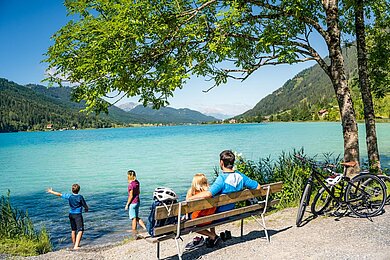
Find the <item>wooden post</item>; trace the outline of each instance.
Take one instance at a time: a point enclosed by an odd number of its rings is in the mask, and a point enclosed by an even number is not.
[[[243,236],[243,229],[244,219],[241,219],[241,240]]]

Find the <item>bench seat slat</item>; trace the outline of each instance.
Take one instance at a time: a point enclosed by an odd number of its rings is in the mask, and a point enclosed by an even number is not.
[[[256,197],[261,197],[266,195],[267,191],[264,187],[270,186],[270,194],[278,192],[282,190],[283,182],[277,182],[275,183],[262,185],[262,188],[258,190],[249,190],[247,189],[242,191],[229,194],[225,194],[210,198],[195,200],[194,201],[182,202],[181,214],[185,214],[200,210],[216,207],[228,204],[246,200]],[[167,207],[170,208],[170,215],[168,216],[168,211],[164,206],[160,206],[156,207],[155,220],[165,219],[170,216],[177,216],[179,208],[178,203],[172,205]]]
[[[257,211],[264,208],[265,202],[262,203],[248,206],[224,212],[214,214],[202,217],[187,221],[181,224],[181,229],[190,228],[203,223],[217,220],[222,219],[229,217],[236,216],[240,216],[245,213],[252,212]],[[160,227],[156,227],[154,230],[155,236],[171,232],[175,232],[177,229],[177,224],[173,224]],[[267,204],[270,206],[277,204],[280,200],[274,200],[270,202]],[[206,229],[206,226],[202,226],[199,230]],[[218,221],[217,225],[221,225]]]

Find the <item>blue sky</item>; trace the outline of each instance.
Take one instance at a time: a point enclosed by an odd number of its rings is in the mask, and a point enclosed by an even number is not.
[[[40,81],[45,77],[44,75],[47,65],[41,62],[44,58],[44,54],[52,43],[50,37],[71,19],[66,14],[66,9],[63,5],[63,1],[55,0],[0,0],[0,77],[10,80],[22,85],[32,83],[46,85]],[[172,107],[176,108],[185,107],[191,108],[205,113],[216,112],[232,115],[237,115],[251,108],[260,100],[277,89],[303,69],[315,64],[311,62],[294,65],[282,65],[262,68],[256,72],[244,82],[231,80],[226,84],[213,89],[206,94],[201,91],[210,88],[211,84],[202,78],[192,77],[182,89],[176,91],[174,97],[169,100]],[[137,98],[120,101],[123,102],[132,101],[137,102]]]

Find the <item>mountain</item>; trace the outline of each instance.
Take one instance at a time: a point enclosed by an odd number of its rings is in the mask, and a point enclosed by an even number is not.
[[[129,103],[125,103],[117,106],[119,108],[127,112],[128,112],[138,105],[137,103],[131,102],[127,102]]]
[[[111,127],[116,125],[162,123],[182,124],[183,123],[200,123],[218,120],[216,118],[206,116],[196,111],[185,109],[164,108],[158,111],[140,106],[136,107],[134,111],[127,112],[115,106],[108,107],[109,113],[97,115],[78,112],[86,106],[84,102],[79,103],[71,101],[71,87],[54,87],[48,88],[41,85],[30,84],[22,86],[6,79],[0,78],[0,132],[8,132],[19,131],[52,129],[73,128],[90,128]]]
[[[197,111],[186,108],[177,109],[169,107],[163,107],[158,110],[153,109],[150,107],[145,107],[141,105],[138,105],[129,112],[130,113],[147,118],[153,123],[197,123],[217,121],[215,117],[205,115]]]
[[[220,120],[223,120],[234,117],[233,115],[228,115],[220,113],[204,113],[205,115],[213,117]]]
[[[108,115],[100,115],[101,117],[110,119],[120,123],[169,123],[177,124],[188,123],[200,123],[204,122],[217,121],[217,118],[206,116],[196,111],[188,109],[176,109],[167,107],[156,110],[148,107],[144,107],[132,102],[130,102],[117,107],[112,105],[108,110],[109,111]],[[72,88],[68,87],[57,88],[59,87],[48,88],[40,85],[30,85],[27,86],[38,92],[55,99],[70,106],[78,108],[79,110],[85,108],[85,103],[78,103],[70,101],[71,89]]]
[[[92,115],[88,115],[78,112],[78,108],[70,107],[58,99],[54,99],[35,91],[28,87],[22,86],[2,78],[0,78],[0,132],[26,131],[29,130],[41,130],[53,127],[57,129],[64,128],[88,128],[111,127],[114,121]]]
[[[27,84],[26,87],[55,101],[55,102],[60,103],[66,107],[74,109],[77,112],[85,108],[85,102],[79,102],[81,103],[71,101],[71,93],[72,87],[48,87],[40,85],[32,84]],[[148,123],[147,119],[134,115],[128,113],[114,106],[108,108],[109,114],[107,115],[102,113],[98,116],[113,122],[112,123],[120,124],[137,123]]]
[[[283,86],[261,100],[255,105],[255,107],[236,117],[238,119],[248,119],[258,117],[281,114],[284,112],[294,109],[303,110],[314,109],[321,109],[335,101],[335,93],[329,78],[318,64],[311,67],[300,72],[292,79],[287,81]],[[355,76],[357,72],[356,47],[353,46],[348,48],[343,48],[347,77],[350,79]],[[303,120],[311,115],[307,113],[301,119]],[[329,62],[328,57],[325,61]],[[291,117],[289,120],[293,120]]]

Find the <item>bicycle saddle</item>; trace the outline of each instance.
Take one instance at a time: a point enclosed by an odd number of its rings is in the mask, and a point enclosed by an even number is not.
[[[355,161],[351,161],[353,162],[343,162],[339,163],[343,166],[348,167],[353,167],[357,165],[357,162]]]

